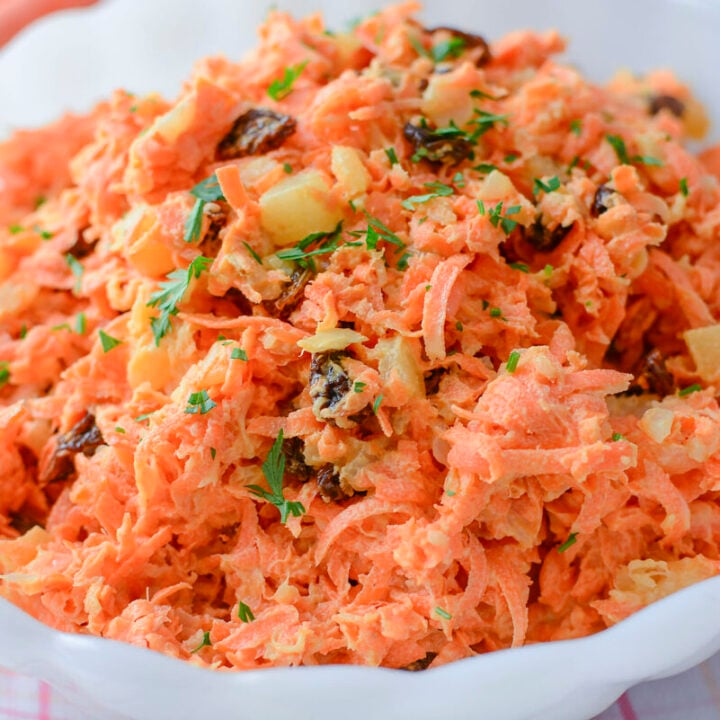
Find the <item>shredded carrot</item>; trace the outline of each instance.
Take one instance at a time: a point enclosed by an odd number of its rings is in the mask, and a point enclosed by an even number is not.
[[[365,19],[350,33],[328,33],[317,15],[301,21],[273,11],[261,29],[259,46],[239,64],[217,57],[201,61],[176,102],[119,92],[85,117],[69,116],[42,130],[17,132],[0,149],[0,594],[52,627],[130,642],[219,670],[341,663],[420,668],[512,646],[594,634],[666,594],[720,572],[720,407],[720,195],[717,147],[696,158],[682,143],[705,124],[690,90],[666,71],[635,78],[624,72],[601,88],[552,58],[565,47],[558,34],[514,33],[489,46],[480,36],[425,29],[414,20],[415,3],[404,3]]]

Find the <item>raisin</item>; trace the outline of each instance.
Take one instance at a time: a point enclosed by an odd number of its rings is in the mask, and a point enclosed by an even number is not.
[[[601,184],[598,188],[594,196],[591,208],[591,213],[595,218],[604,213],[612,207],[611,198],[617,194],[615,190],[604,184]]]
[[[636,395],[650,393],[663,397],[674,394],[676,387],[673,375],[668,371],[663,354],[657,348],[650,351],[642,360],[635,381],[628,390],[629,394]]]
[[[308,480],[313,474],[313,469],[305,463],[304,450],[304,443],[300,438],[296,437],[284,439],[282,448],[285,459],[285,470],[287,474],[304,482]]]
[[[677,98],[673,96],[665,94],[653,95],[649,100],[649,111],[651,115],[655,115],[663,110],[667,110],[677,117],[682,118],[685,111],[685,106],[683,102]]]
[[[332,464],[326,464],[319,469],[317,473],[317,484],[321,495],[325,500],[337,502],[350,497],[341,486],[339,475]]]
[[[419,126],[408,122],[404,127],[403,132],[404,136],[413,146],[416,154],[431,163],[442,163],[457,164],[470,157],[473,153],[473,146],[464,134],[452,135],[441,133],[432,128]]]
[[[295,132],[297,123],[295,119],[288,115],[282,114],[263,108],[256,108],[248,111],[236,119],[230,130],[217,146],[217,157],[221,160],[228,160],[256,154],[266,153],[281,146],[285,140]]]
[[[428,652],[425,657],[411,663],[402,669],[409,671],[414,672],[426,670],[436,657],[438,653]]]
[[[543,253],[550,252],[557,248],[570,232],[573,226],[565,227],[559,224],[552,230],[543,224],[542,218],[538,218],[530,227],[524,229],[524,239],[536,250]]]
[[[207,257],[216,257],[220,249],[222,242],[219,236],[220,232],[224,227],[227,221],[227,216],[224,210],[216,203],[206,203],[204,211],[209,220],[209,224],[207,229],[203,235],[202,240],[199,246],[202,254]]]
[[[313,407],[316,413],[326,408],[332,410],[350,390],[350,380],[342,365],[340,353],[319,353],[312,356],[310,371],[310,395],[314,402]]]
[[[293,272],[289,282],[284,288],[280,295],[277,299],[263,303],[270,314],[282,320],[287,320],[292,313],[303,299],[305,287],[313,275],[309,268],[296,268]]]
[[[60,482],[68,479],[75,473],[74,456],[81,452],[88,457],[93,456],[98,447],[104,444],[103,437],[95,422],[95,416],[87,412],[68,432],[58,436],[54,450],[49,462],[41,478],[41,484]]]
[[[424,378],[425,390],[426,396],[434,395],[437,394],[443,376],[447,373],[447,368],[440,367],[432,370],[425,374]]]

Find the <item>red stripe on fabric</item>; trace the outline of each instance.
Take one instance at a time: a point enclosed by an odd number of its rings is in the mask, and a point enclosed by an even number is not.
[[[50,705],[51,699],[51,691],[49,686],[44,683],[40,683],[39,688],[39,706],[37,720],[51,720],[51,709]]]
[[[627,694],[624,694],[619,698],[618,703],[618,707],[622,716],[623,720],[638,720],[638,717],[635,711]]]

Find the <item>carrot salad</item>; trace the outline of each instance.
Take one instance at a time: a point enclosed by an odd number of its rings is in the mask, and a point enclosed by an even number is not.
[[[199,62],[176,102],[119,91],[86,116],[69,116],[44,129],[17,132],[0,149],[0,594],[53,628],[127,641],[205,666],[227,669],[344,663],[420,669],[510,646],[589,635],[612,625],[656,599],[720,572],[720,149],[695,156],[682,144],[705,131],[703,109],[671,72],[618,76],[601,88],[552,58],[565,47],[558,33],[515,32],[490,45],[477,34],[419,24],[416,3],[404,3],[365,19],[345,34],[328,31],[319,16],[298,20],[274,11],[260,30],[258,47],[239,63],[216,57]]]

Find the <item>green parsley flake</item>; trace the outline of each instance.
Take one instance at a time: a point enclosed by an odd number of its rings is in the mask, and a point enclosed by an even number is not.
[[[286,460],[282,450],[284,436],[281,430],[268,455],[262,466],[262,471],[270,488],[271,493],[257,485],[247,485],[252,494],[265,500],[276,506],[280,512],[281,523],[285,524],[289,516],[299,517],[306,512],[303,503],[290,501],[285,498],[283,492],[283,480]]]
[[[384,151],[389,161],[391,166],[393,166],[400,163],[399,162],[394,146],[389,148],[385,148]]]
[[[452,497],[456,495],[456,491],[452,490],[447,490],[446,493],[447,496]]]
[[[135,421],[139,423],[143,422],[149,419],[154,412],[155,411],[150,411],[152,412],[145,413],[138,416],[134,418]]]
[[[436,181],[424,183],[424,186],[432,190],[432,192],[420,195],[414,195],[402,201],[401,206],[406,209],[412,211],[416,209],[415,205],[427,202],[438,197],[447,197],[454,194],[454,188],[441,182]]]
[[[461,321],[457,321],[455,324],[455,327],[457,331],[462,332],[464,331],[464,327]]]
[[[37,225],[33,225],[33,231],[37,233],[44,240],[51,240],[55,235],[51,232],[43,229]]]
[[[490,223],[495,227],[500,227],[506,235],[510,235],[517,226],[518,222],[509,218],[508,216],[516,214],[520,212],[522,208],[520,205],[511,206],[503,213],[503,202],[498,203],[494,208],[490,209],[486,208],[482,200],[478,200],[477,204],[481,215],[489,214]]]
[[[533,195],[536,195],[542,192],[548,193],[556,191],[561,187],[561,183],[558,177],[554,176],[546,183],[542,180],[538,178],[534,179]]]
[[[516,370],[521,356],[518,351],[512,351],[510,354],[506,364],[506,369],[508,373],[513,374]]]
[[[616,432],[612,434],[611,440],[614,442],[625,440],[625,437],[620,433]]]
[[[193,187],[189,192],[196,198],[195,203],[184,225],[184,240],[189,243],[198,241],[202,231],[203,218],[205,205],[209,202],[214,202],[225,199],[216,176],[214,174]]]
[[[212,447],[210,447],[210,451],[211,459],[214,460],[216,459],[217,452],[216,448]]]
[[[689,197],[689,191],[688,182],[687,178],[682,178],[679,182],[679,186],[681,194],[685,197]]]
[[[263,264],[262,258],[259,255],[246,241],[243,241],[243,244],[251,256],[259,265]]]
[[[237,360],[248,361],[248,357],[246,351],[241,348],[234,348],[231,353],[231,360]]]
[[[39,209],[39,208],[47,202],[47,197],[44,195],[39,195],[36,199],[34,205],[35,210]]]
[[[23,338],[24,340],[27,335],[28,330],[27,326],[23,323],[20,330],[19,337],[22,341]]]
[[[82,265],[72,254],[69,253],[65,255],[65,260],[71,271],[75,279],[73,290],[74,295],[79,294],[82,284],[82,280],[84,269]]]
[[[579,137],[582,132],[582,119],[575,119],[570,122],[570,129],[572,133]]]
[[[441,607],[435,607],[434,612],[439,616],[446,620],[450,620],[452,619],[452,615]]]
[[[489,311],[489,315],[494,318],[497,318],[502,317],[502,311],[500,308],[496,307],[492,307]]]
[[[255,620],[255,617],[252,611],[248,605],[241,601],[240,601],[238,605],[238,618],[244,623],[248,623]]]
[[[551,277],[554,271],[554,267],[549,264],[545,264],[547,265],[543,268],[543,272],[546,277]]]
[[[184,411],[187,414],[206,414],[218,405],[209,397],[207,390],[200,390],[202,391],[191,393],[188,398],[187,405]]]
[[[298,243],[294,247],[278,252],[276,257],[286,260],[295,262],[301,267],[315,271],[314,256],[329,254],[335,251],[339,246],[339,242],[342,231],[342,222],[341,220],[332,232],[320,232],[312,233],[304,238]],[[309,250],[309,248],[318,244],[314,249]]]
[[[10,379],[9,363],[6,361],[2,361],[0,364],[0,388],[4,387],[8,383]]]
[[[466,42],[460,37],[453,37],[449,39],[438,43],[431,48],[431,56],[435,63],[439,63],[449,59],[456,59],[463,53],[466,47]]]
[[[80,335],[84,335],[86,331],[87,326],[86,317],[85,313],[81,312],[77,314],[75,321],[75,332]]]
[[[191,654],[194,654],[200,651],[202,648],[211,646],[212,644],[210,638],[210,631],[204,631],[202,642],[196,648],[191,651]]]
[[[525,263],[519,262],[514,262],[509,264],[509,267],[515,270],[528,274],[530,270],[529,266]]]
[[[160,341],[172,328],[170,318],[179,312],[177,305],[181,302],[193,279],[198,279],[202,273],[211,265],[212,259],[201,256],[194,259],[186,270],[175,270],[167,275],[167,281],[160,282],[161,289],[152,294],[147,306],[159,308],[160,316],[151,319],[151,325],[157,347]]]
[[[111,336],[107,334],[102,330],[99,330],[98,332],[104,354],[112,350],[121,344],[122,344],[122,341]]]
[[[373,412],[376,416],[378,412],[381,404],[383,400],[384,399],[382,394],[378,395],[373,404],[372,409]]]
[[[498,170],[498,166],[488,163],[482,163],[472,168],[472,169],[483,174],[488,174],[494,170]]]
[[[569,549],[573,545],[577,542],[577,537],[578,533],[574,532],[569,535],[567,540],[558,547],[558,552],[563,553]]]
[[[18,234],[24,231],[25,229],[24,227],[16,224],[13,224],[9,226],[9,232],[14,235],[14,234]]]
[[[360,381],[355,381],[353,385],[353,391],[356,393],[360,393],[364,390],[367,385],[368,384]]]
[[[282,78],[274,80],[268,88],[268,95],[274,100],[278,101],[284,99],[292,92],[294,83],[301,74],[308,63],[306,60],[294,66],[285,67]]]
[[[120,434],[126,434],[126,430],[120,426],[116,426],[114,431]]]
[[[512,153],[508,154],[504,157],[504,162],[508,164],[511,164],[516,161],[519,157],[517,154]]]
[[[649,156],[636,155],[631,157],[628,154],[625,142],[620,136],[607,134],[606,139],[613,147],[620,163],[625,165],[629,165],[633,163],[649,166],[663,167],[664,163],[660,159]]]
[[[682,389],[677,393],[681,397],[685,397],[696,392],[702,391],[702,386],[696,383]]]
[[[286,161],[283,165],[283,169],[286,174],[291,174],[293,173],[293,169],[291,165],[288,163]]]

